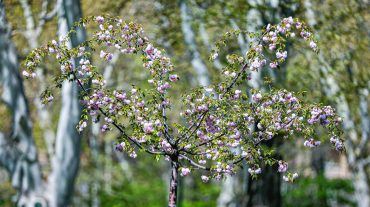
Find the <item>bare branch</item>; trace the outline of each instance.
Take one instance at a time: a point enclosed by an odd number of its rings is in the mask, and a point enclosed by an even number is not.
[[[189,160],[189,163],[195,167],[197,167],[197,168],[209,171],[210,171],[212,170],[208,167],[203,166],[198,163],[194,161],[190,158],[185,155],[181,154],[179,156],[187,160],[188,162]]]

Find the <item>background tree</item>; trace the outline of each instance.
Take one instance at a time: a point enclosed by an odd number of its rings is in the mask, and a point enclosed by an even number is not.
[[[21,79],[17,77],[18,71],[17,54],[14,48],[5,37],[9,34],[5,20],[5,10],[2,4],[2,10],[4,30],[4,39],[3,44],[9,44],[4,49],[8,50],[7,54],[13,53],[10,63],[5,65],[6,56],[4,59],[3,70],[4,75],[3,83],[7,83],[7,78],[12,79],[13,84],[5,84],[8,88],[4,94],[7,99],[15,97],[23,98],[22,108],[16,107],[16,103],[7,103],[12,109],[15,119],[13,123],[17,123],[23,120],[27,125],[22,126],[29,131],[23,134],[25,140],[30,140],[22,144],[23,150],[30,149],[23,153],[32,153],[34,157],[24,159],[34,163],[30,166],[23,164],[22,166],[16,157],[6,160],[6,157],[10,157],[9,153],[17,153],[16,145],[10,143],[18,143],[17,138],[7,144],[7,145],[16,147],[3,147],[4,163],[11,162],[15,166],[19,165],[18,170],[7,167],[10,172],[18,174],[18,176],[12,176],[12,184],[18,189],[19,195],[17,199],[17,205],[21,206],[26,205],[34,206],[37,202],[45,206],[66,206],[70,201],[73,188],[74,180],[77,174],[79,159],[80,146],[79,141],[79,135],[75,130],[75,124],[78,123],[80,115],[79,103],[77,98],[78,92],[71,84],[68,88],[68,83],[64,84],[63,96],[62,97],[64,103],[61,109],[61,114],[55,141],[52,131],[44,121],[49,121],[49,115],[43,108],[39,108],[39,115],[43,117],[42,121],[45,131],[44,136],[52,136],[44,138],[48,148],[48,155],[51,161],[51,168],[47,181],[42,180],[41,171],[32,134],[30,114],[28,112],[28,104],[23,94],[23,88]],[[37,35],[41,34],[45,21],[54,15],[47,12],[49,1],[43,1],[42,8],[39,21],[36,24],[31,6],[27,1],[20,1],[20,6],[22,7],[26,23],[26,30],[24,34],[28,42],[31,49],[38,46],[38,42]],[[59,32],[65,35],[74,22],[80,18],[81,13],[79,1],[58,1],[55,7],[59,15]],[[72,46],[77,44],[84,39],[83,31],[79,30],[76,38],[72,38]],[[42,68],[37,68],[34,75],[38,73],[44,78]],[[14,84],[19,86],[17,90],[10,88]],[[13,129],[13,133],[17,133],[18,127]],[[12,63],[12,67],[8,67],[9,64]],[[18,113],[24,114],[19,117]],[[68,129],[71,125],[73,130]],[[16,93],[10,97],[11,93]],[[31,172],[29,176],[27,172]]]

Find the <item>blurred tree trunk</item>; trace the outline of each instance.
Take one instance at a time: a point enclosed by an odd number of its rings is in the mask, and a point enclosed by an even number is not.
[[[210,54],[212,51],[212,47],[209,40],[208,32],[207,32],[205,23],[203,19],[199,21],[199,33],[204,45],[207,49]],[[219,70],[223,69],[222,68],[222,65],[218,57],[214,61],[212,61],[215,68]]]
[[[370,201],[369,197],[370,193],[369,184],[369,178],[366,172],[366,168],[370,165],[370,157],[367,151],[369,136],[369,117],[367,109],[368,109],[368,89],[366,88],[360,89],[358,94],[360,102],[359,104],[360,116],[362,124],[361,128],[362,130],[362,137],[360,138],[355,126],[355,122],[350,110],[349,105],[344,94],[340,90],[340,88],[334,77],[330,74],[331,67],[324,59],[324,58],[321,54],[319,57],[320,63],[324,66],[320,67],[323,78],[325,81],[325,86],[324,91],[327,96],[334,97],[336,104],[336,108],[340,116],[343,117],[343,127],[348,137],[345,144],[349,168],[352,174],[353,185],[355,189],[354,199],[359,207],[370,206]]]
[[[222,183],[222,190],[220,193],[217,203],[218,207],[238,207],[242,205],[244,198],[239,198],[244,196],[248,193],[246,188],[242,186],[249,186],[249,175],[247,171],[246,171],[248,167],[245,164],[243,171],[247,173],[236,174],[236,175],[228,177]],[[251,74],[252,76],[251,80],[248,81],[248,85],[252,88],[259,89],[260,87],[261,71],[256,71]],[[248,45],[247,41],[242,34],[238,34],[237,40],[242,56],[245,56],[248,49]],[[251,32],[255,31],[258,27],[260,21],[254,21],[250,20],[251,16],[250,13],[257,12],[255,11],[248,10],[247,21],[247,30]],[[232,28],[236,30],[241,30],[239,26],[233,18],[229,18],[229,22]],[[225,14],[230,15],[230,11],[225,8]],[[254,18],[258,18],[258,16]]]
[[[248,188],[248,194],[249,198],[247,202],[244,206],[249,207],[261,206],[272,207],[280,207],[282,202],[281,194],[280,190],[281,182],[280,176],[276,176],[276,169],[270,166],[264,166],[264,172],[258,180],[253,180],[249,175]]]
[[[52,159],[52,171],[49,178],[49,184],[48,189],[50,206],[54,206],[63,207],[69,205],[74,189],[74,183],[79,167],[81,146],[81,137],[76,128],[77,125],[80,119],[81,111],[81,107],[78,96],[79,94],[79,87],[73,82],[66,82],[63,83],[62,90],[62,106],[59,117],[59,120],[55,143],[55,153]],[[66,35],[76,21],[80,19],[82,15],[81,8],[79,0],[58,0],[58,34],[60,38]],[[85,32],[83,28],[76,28],[76,35],[72,35],[69,45],[71,47],[76,47],[85,40]],[[78,60],[74,58],[73,62],[76,69],[79,64]]]
[[[254,180],[251,176],[248,176],[247,189],[246,195],[244,197],[240,206],[247,207],[263,206],[270,207],[278,207],[282,206],[281,187],[281,182],[280,173],[278,173],[276,165],[270,166],[264,165],[266,166],[261,166],[262,172],[259,178]],[[276,135],[275,137],[260,144],[262,144],[270,148],[274,146],[274,148],[278,148],[281,144],[282,136]],[[281,159],[281,155],[275,153],[274,158],[277,159]]]
[[[191,11],[187,4],[187,0],[180,0],[180,4],[181,24],[182,32],[184,37],[185,43],[191,58],[191,64],[197,75],[198,84],[202,86],[208,86],[210,83],[210,77],[209,72],[206,65],[203,61],[198,50],[194,31],[191,24],[193,21],[191,14]]]
[[[336,103],[336,108],[338,113],[343,119],[343,127],[347,137],[345,145],[346,147],[347,161],[352,175],[353,185],[355,189],[354,198],[358,207],[370,206],[370,200],[369,177],[366,171],[367,168],[370,164],[370,156],[368,150],[370,131],[370,122],[368,110],[368,102],[370,83],[369,81],[362,86],[358,87],[355,92],[359,98],[359,116],[361,124],[358,131],[356,125],[356,120],[350,109],[350,104],[347,100],[345,95],[341,90],[340,85],[332,74],[333,68],[331,63],[327,61],[322,52],[318,56],[319,59],[321,76],[321,81],[324,86],[324,93]],[[304,3],[306,11],[306,19],[310,26],[313,27],[317,24],[315,12],[313,9],[313,1],[309,0],[305,0]],[[351,67],[352,61],[350,54],[350,59],[347,70],[350,76],[353,72]],[[353,80],[355,77],[351,77],[353,81],[358,82],[358,80]],[[357,65],[354,62],[353,65]]]
[[[369,158],[366,159],[368,160],[360,160],[356,162],[354,166],[351,166],[351,170],[353,175],[353,184],[355,188],[355,200],[357,204],[358,207],[366,207],[370,206],[370,201],[369,197],[370,193],[369,188],[369,178],[366,171],[366,166],[368,166],[370,162]]]
[[[41,176],[40,167],[37,158],[37,152],[32,133],[32,123],[30,117],[27,101],[24,94],[23,84],[18,69],[18,59],[16,50],[10,39],[10,29],[5,18],[5,10],[3,1],[0,1],[0,82],[2,87],[1,94],[1,101],[7,105],[12,115],[12,131],[9,137],[0,133],[0,165],[6,168],[10,175],[13,187],[17,190],[17,205],[34,206],[36,203],[45,204],[45,200],[42,196],[44,184]]]
[[[49,0],[43,0],[41,4],[41,11],[39,14],[39,20],[36,24],[35,17],[32,11],[29,1],[25,0],[19,0],[21,6],[23,11],[23,15],[25,20],[26,25],[25,26],[26,28],[23,34],[29,46],[28,50],[32,50],[40,46],[39,43],[39,39],[38,39],[42,32],[44,24],[46,23],[46,19],[49,18],[51,19],[54,15],[55,5],[54,10],[50,13],[47,13],[48,10]],[[51,126],[52,122],[51,120],[49,111],[47,109],[42,103],[39,98],[34,99],[34,104],[36,105],[38,114],[38,122],[43,132],[43,136],[47,149],[48,155],[49,160],[54,153],[54,147],[55,135],[54,131]],[[41,94],[46,88],[45,77],[43,69],[37,66],[36,71],[37,76],[36,76],[40,86],[39,93]]]
[[[221,186],[223,187],[218,200],[218,206],[221,207],[258,206],[281,207],[281,179],[277,171],[276,167],[266,166],[262,167],[262,174],[260,178],[254,181],[249,175],[247,171],[248,167],[245,166],[244,173],[226,179]],[[265,24],[274,22],[267,22],[274,20],[276,14],[272,11],[276,5],[267,5],[272,10],[263,11],[258,9],[262,1],[254,0],[248,0],[247,2],[251,7],[246,13],[246,30],[250,32],[254,32],[256,31]],[[249,87],[254,88],[259,90],[263,90],[262,85],[262,70],[251,73],[251,79],[248,83]],[[242,55],[245,55],[249,47],[247,43],[253,41],[248,38],[246,39],[240,34],[237,39]],[[239,26],[233,18],[230,18],[229,21],[233,29],[240,30]],[[270,145],[274,144],[274,140],[270,140],[266,145]],[[229,15],[230,11],[227,10],[224,12]],[[270,20],[265,19],[268,15]],[[244,176],[241,178],[237,176],[239,176]]]

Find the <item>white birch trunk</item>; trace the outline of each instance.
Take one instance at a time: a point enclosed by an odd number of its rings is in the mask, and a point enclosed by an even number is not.
[[[220,207],[236,207],[241,205],[240,200],[242,199],[236,199],[237,195],[247,193],[246,188],[242,187],[248,185],[248,177],[247,173],[241,173],[240,175],[236,175],[228,178],[222,182],[222,190],[218,198],[217,206]],[[261,24],[262,24],[261,17],[259,13],[256,9],[252,9],[247,12],[247,31],[252,32],[256,31]],[[252,88],[259,89],[261,88],[261,70],[251,73],[251,80],[248,81],[248,85]],[[248,43],[251,39],[246,39],[242,34],[238,34],[237,40],[242,54],[244,57],[249,48]],[[240,30],[239,26],[232,17],[229,21],[233,29]],[[243,176],[243,182],[239,181],[237,176]],[[248,2],[252,4],[256,4],[259,2],[253,1]],[[230,11],[226,10],[225,12],[227,13]]]
[[[211,47],[211,43],[210,45],[208,33],[206,29],[204,21],[200,21],[199,26],[199,33],[204,45],[207,47],[209,53],[211,53],[212,48]],[[220,58],[216,58],[213,62],[214,67],[219,70],[221,70],[222,69],[222,65],[219,59]]]
[[[321,52],[319,56],[320,63],[321,65],[320,70],[323,75],[321,78],[321,82],[326,86],[324,90],[326,94],[331,97],[337,97],[335,98],[337,112],[343,119],[343,127],[346,133],[347,137],[345,145],[347,154],[347,159],[350,169],[355,190],[354,198],[358,207],[370,206],[370,199],[369,179],[366,173],[366,168],[369,163],[364,162],[370,158],[366,151],[368,148],[369,132],[370,124],[368,112],[368,90],[369,86],[359,90],[359,109],[361,121],[361,128],[362,134],[361,139],[356,129],[355,122],[351,114],[350,107],[344,94],[340,91],[340,87],[332,74],[331,67],[325,60]],[[315,14],[312,8],[312,0],[305,0],[304,3],[306,10],[306,16],[308,23],[313,27],[316,23]]]
[[[0,133],[0,165],[6,168],[10,175],[13,187],[17,190],[17,206],[34,206],[36,203],[45,204],[45,200],[42,196],[43,188],[43,183],[41,176],[40,167],[37,158],[37,152],[32,133],[32,124],[27,103],[24,93],[22,80],[19,73],[18,66],[17,52],[10,39],[9,28],[5,18],[5,10],[3,2],[0,0],[0,81],[2,89],[1,97],[1,101],[7,105],[11,112],[12,116],[12,132],[9,138]]]
[[[55,143],[55,153],[52,159],[52,171],[48,179],[49,183],[48,189],[50,206],[54,206],[63,207],[69,205],[74,189],[74,182],[78,171],[80,159],[80,151],[81,137],[76,128],[77,125],[80,119],[81,112],[81,108],[78,97],[79,89],[75,82],[63,82],[62,91],[62,106],[59,117],[58,128]],[[65,36],[75,21],[78,21],[81,16],[80,2],[77,0],[58,0],[58,33],[59,37]],[[76,47],[77,45],[85,40],[85,33],[83,29],[79,28],[76,33],[76,35],[71,37],[70,47]],[[78,61],[73,59],[75,67],[78,67]]]
[[[184,36],[185,43],[187,47],[191,57],[191,63],[197,75],[197,79],[199,84],[202,86],[208,86],[210,83],[210,76],[207,67],[203,61],[198,50],[195,37],[195,34],[191,25],[192,19],[189,9],[186,3],[186,0],[181,0],[180,2],[181,24],[182,32]]]
[[[367,125],[369,118],[367,110],[368,106],[367,100],[366,89],[362,89],[359,95],[360,97],[360,105],[359,107],[362,120],[362,136],[361,141],[359,135],[356,130],[354,121],[347,101],[343,93],[340,92],[340,87],[329,70],[330,66],[326,63],[323,57],[319,55],[320,63],[323,64],[321,71],[323,75],[322,82],[326,84],[325,92],[329,96],[335,97],[337,112],[343,119],[343,127],[348,137],[345,144],[347,155],[347,159],[352,175],[352,179],[354,184],[355,192],[354,198],[358,206],[361,207],[370,206],[370,201],[369,196],[370,192],[368,182],[368,177],[366,173],[366,164],[363,162],[370,156],[365,153],[368,145],[368,137],[369,135],[368,130],[369,126]],[[355,143],[362,143],[360,145]]]
[[[36,26],[34,15],[33,16],[32,9],[27,0],[19,0],[21,6],[23,11],[23,15],[25,19],[26,25],[26,29],[23,34],[27,41],[28,45],[31,50],[39,47],[39,43],[38,38],[42,31],[42,27],[45,22],[46,21],[42,19],[47,15],[47,9],[49,0],[43,0],[42,3],[40,17],[41,19]],[[34,99],[34,104],[36,105],[38,116],[38,122],[43,132],[43,136],[47,149],[48,155],[49,160],[54,153],[54,147],[55,135],[54,131],[51,126],[51,122],[50,115],[46,107],[44,106],[39,98]],[[46,88],[45,78],[42,69],[39,67],[36,68],[37,79],[40,85],[40,89],[39,93],[43,92]]]

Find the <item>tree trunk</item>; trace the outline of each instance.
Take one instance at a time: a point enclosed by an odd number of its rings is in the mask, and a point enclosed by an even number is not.
[[[269,166],[263,168],[264,172],[258,180],[253,180],[249,176],[248,189],[248,203],[244,206],[249,207],[261,206],[272,207],[281,207],[281,191],[280,193],[281,181],[280,176],[276,176],[277,173],[275,168]]]
[[[277,166],[263,166],[261,176],[254,181],[250,175],[249,177],[246,202],[241,206],[250,207],[258,206],[275,207],[280,207],[282,202],[281,193],[281,180],[280,175],[277,171]],[[281,137],[274,137],[274,138],[263,143],[265,146],[270,147],[275,146],[276,149],[281,143]],[[280,155],[275,155],[275,159],[281,159]]]
[[[359,160],[356,164],[355,169],[352,169],[353,183],[355,189],[354,196],[356,202],[358,207],[369,207],[370,205],[370,201],[369,194],[370,196],[370,191],[368,183],[369,183],[368,177],[366,173],[366,165],[365,165],[360,161]]]
[[[26,39],[30,50],[36,49],[39,45],[38,39],[42,31],[43,25],[46,21],[41,19],[37,25],[34,17],[31,6],[28,0],[19,0],[21,6],[23,11],[23,15],[25,19],[26,25],[26,29],[23,33]],[[47,147],[48,157],[50,159],[54,153],[54,148],[55,134],[53,128],[52,130],[50,115],[47,109],[40,99],[37,98],[33,100],[36,106],[38,114],[38,121],[39,125],[43,132],[43,136],[46,147]],[[45,78],[43,70],[41,67],[37,67],[35,73],[36,71],[37,76],[36,76],[40,86],[39,93],[41,94],[46,88]],[[48,0],[45,0],[42,2],[40,16],[46,15],[49,2]]]
[[[76,128],[77,125],[80,119],[81,112],[81,108],[78,97],[79,93],[79,87],[73,82],[63,82],[62,91],[62,106],[59,117],[58,129],[56,138],[55,149],[55,154],[52,160],[52,172],[49,178],[49,184],[50,202],[51,206],[65,207],[69,205],[74,189],[74,182],[78,171],[80,159],[80,151],[81,137]],[[74,22],[79,20],[81,16],[81,12],[80,1],[76,0],[58,0],[58,31],[59,37],[65,36],[74,24]],[[72,35],[70,43],[70,47],[76,47],[77,45],[85,40],[85,32],[82,28],[78,28],[75,35]],[[74,65],[77,69],[79,63],[77,59],[74,59]]]
[[[208,31],[207,32],[205,24],[203,20],[202,19],[199,23],[199,33],[204,45],[205,45],[209,53],[213,52],[212,51],[212,47],[209,40]],[[214,67],[219,70],[222,70],[222,65],[219,58],[216,58],[213,62]]]
[[[338,83],[330,73],[331,67],[325,60],[324,56],[320,55],[319,56],[320,63],[324,66],[320,67],[320,71],[322,74],[322,81],[325,85],[324,91],[327,96],[334,96],[335,98],[337,112],[343,119],[343,127],[346,132],[347,137],[345,145],[346,147],[347,160],[351,171],[355,190],[355,194],[354,198],[358,206],[369,206],[369,195],[370,191],[368,183],[368,178],[366,174],[366,165],[369,163],[362,163],[366,160],[369,159],[367,154],[362,149],[368,145],[368,135],[366,135],[368,126],[362,129],[362,139],[356,130],[354,118],[351,114],[349,105],[344,94],[340,92],[340,88]],[[367,102],[363,96],[367,94],[366,91],[360,91],[360,105],[359,107],[362,120],[362,124],[367,123],[368,119],[367,109]],[[360,141],[361,145],[356,144]]]
[[[218,207],[236,207],[245,205],[244,198],[237,198],[240,197],[249,197],[248,193],[247,188],[250,184],[249,174],[247,171],[248,167],[245,165],[242,173],[228,178],[222,183],[222,189],[219,196],[218,201]],[[254,32],[258,30],[258,28],[262,26],[262,20],[260,12],[256,9],[251,9],[246,12],[247,13],[246,18],[247,19],[246,26],[246,30],[250,32]],[[253,88],[258,90],[261,89],[261,70],[251,72],[251,78],[248,82],[249,87]],[[253,40],[246,38],[242,34],[238,34],[237,40],[242,56],[245,56],[249,48],[249,44],[248,43]],[[242,30],[235,20],[236,19],[230,18],[229,22],[232,28],[236,30]],[[255,0],[248,0],[249,4],[256,6],[259,2]],[[227,9],[224,10],[227,15],[231,12]],[[251,129],[252,131],[255,129]]]
[[[172,162],[171,160],[171,176],[169,194],[168,207],[176,207],[177,203],[177,194],[178,178],[178,172],[179,168],[177,160],[173,160]]]
[[[368,109],[368,99],[369,95],[368,88],[364,88],[359,90],[359,112],[361,120],[361,139],[359,136],[360,142],[357,150],[353,150],[360,153],[357,157],[356,162],[350,164],[350,168],[352,172],[353,183],[355,190],[355,199],[358,207],[370,206],[370,198],[369,179],[368,175],[366,171],[367,166],[370,164],[370,156],[367,154],[368,144],[370,133],[370,125]]]
[[[222,190],[218,198],[217,202],[217,206],[220,207],[226,207],[224,206],[231,207],[236,207],[238,206],[238,202],[236,202],[238,196],[236,192],[239,189],[235,189],[238,188],[240,186],[240,182],[238,182],[237,177],[235,177],[239,175],[236,175],[232,176],[228,176],[222,183],[221,188]]]
[[[208,86],[210,83],[210,76],[207,67],[201,58],[200,54],[197,47],[196,41],[195,34],[191,25],[192,19],[191,15],[189,13],[189,9],[186,3],[186,0],[180,0],[180,2],[181,24],[182,32],[184,36],[185,43],[191,56],[191,63],[197,75],[198,83],[202,86]]]
[[[10,175],[13,187],[17,190],[17,205],[34,206],[36,203],[45,204],[45,200],[42,196],[43,188],[43,183],[41,176],[40,168],[37,157],[37,152],[32,133],[32,123],[30,117],[27,101],[24,94],[23,84],[18,69],[17,53],[15,48],[10,39],[10,32],[5,17],[5,10],[3,2],[0,0],[0,81],[2,88],[1,101],[7,105],[12,114],[12,132],[9,138],[0,133],[0,165],[6,168]]]

